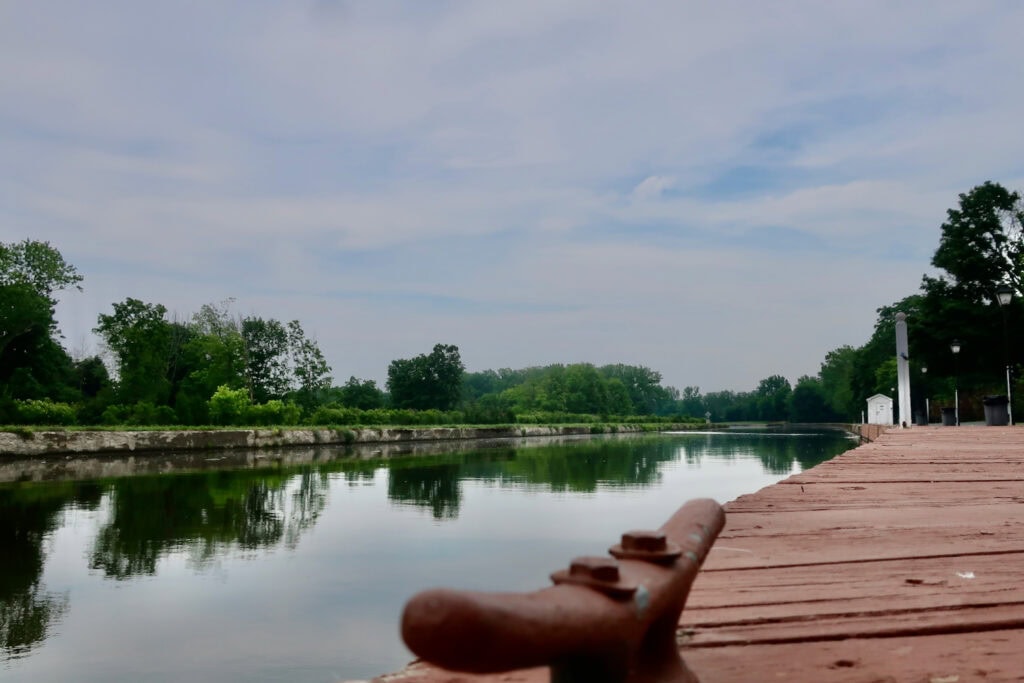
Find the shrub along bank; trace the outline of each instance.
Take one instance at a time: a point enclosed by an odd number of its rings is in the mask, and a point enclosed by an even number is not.
[[[382,408],[364,409],[338,406],[317,408],[305,418],[299,405],[279,400],[271,400],[264,403],[252,403],[244,390],[232,390],[222,386],[207,403],[212,427],[378,426],[434,426],[514,424],[531,425],[597,425],[620,424],[681,425],[696,426],[704,424],[704,420],[680,416],[626,415],[598,415],[552,411],[539,411],[497,415],[491,422],[477,412],[456,410],[444,411],[434,409]],[[81,423],[74,405],[42,399],[13,401],[14,423],[25,426],[135,428],[177,424],[176,414],[169,407],[143,402],[131,406],[116,404],[105,409],[100,423]]]

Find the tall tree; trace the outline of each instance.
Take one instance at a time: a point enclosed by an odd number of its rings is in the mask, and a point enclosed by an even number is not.
[[[251,398],[258,403],[283,397],[289,389],[290,381],[288,363],[288,332],[280,322],[274,319],[265,320],[259,317],[247,317],[242,322],[242,335],[244,340],[246,373]]]
[[[374,380],[360,380],[352,375],[339,392],[340,402],[346,406],[366,410],[384,407],[385,398],[384,393],[378,388]]]
[[[331,387],[331,370],[316,342],[307,338],[298,320],[288,322],[287,329],[289,350],[296,395],[299,404],[307,408],[314,406],[320,393]]]
[[[850,421],[854,421],[858,418],[863,405],[862,400],[868,398],[854,395],[852,383],[857,350],[850,346],[846,345],[829,352],[821,366],[819,373],[821,391],[827,404],[834,413]]]
[[[834,421],[837,417],[828,404],[820,379],[804,376],[798,379],[790,398],[790,421],[800,423],[821,423]]]
[[[451,410],[456,406],[460,398],[464,366],[457,346],[453,345],[436,344],[429,355],[422,354],[410,359],[396,359],[389,364],[387,386],[394,406],[401,408]]]
[[[15,285],[26,285],[52,304],[56,303],[53,297],[54,292],[71,287],[81,290],[80,283],[83,279],[74,266],[66,262],[60,252],[47,242],[26,239],[18,243],[0,243],[0,286]]]
[[[175,336],[171,323],[165,318],[166,308],[160,304],[150,304],[128,297],[124,302],[113,304],[113,315],[100,314],[95,332],[100,335],[116,359],[118,374],[118,398],[125,403],[147,401],[157,405],[165,405],[170,397],[171,383],[168,378],[168,372],[171,367]]]
[[[60,400],[73,400],[74,377],[71,360],[59,341],[59,333],[54,316],[55,292],[70,287],[78,288],[82,278],[74,267],[66,262],[60,252],[45,242],[26,239],[18,243],[0,243],[0,399],[21,398],[48,398]]]
[[[761,420],[788,420],[788,403],[792,389],[788,380],[780,375],[774,375],[761,380],[756,390],[756,394],[758,398],[759,416]]]
[[[1022,231],[1024,212],[1019,194],[1008,190],[999,184],[988,181],[959,196],[959,207],[947,210],[947,220],[943,223],[940,243],[931,262],[934,266],[945,271],[944,279],[951,284],[958,295],[975,302],[993,299],[997,285],[1008,284],[1019,294],[1024,291],[1024,235]],[[933,281],[925,277],[925,289]]]

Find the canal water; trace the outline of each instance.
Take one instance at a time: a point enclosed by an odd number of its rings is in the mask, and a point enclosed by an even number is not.
[[[603,554],[625,529],[658,527],[687,499],[710,496],[722,503],[824,461],[857,444],[839,432],[786,434],[761,430],[748,433],[697,433],[342,448],[293,449],[274,453],[236,451],[0,463],[0,680],[12,683],[74,680],[78,683],[278,681],[324,683],[366,678],[402,667],[411,657],[397,634],[403,602],[423,588],[443,586],[480,590],[523,591],[549,586],[548,575],[576,555]]]

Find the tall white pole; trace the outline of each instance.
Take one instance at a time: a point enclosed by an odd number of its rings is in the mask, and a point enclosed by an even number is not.
[[[913,424],[911,402],[910,385],[909,352],[906,317],[902,311],[896,314],[896,338],[899,423],[903,426],[909,426]]]
[[[1007,364],[1006,369],[1007,395],[1008,401],[1007,407],[1008,413],[1008,424],[1013,426],[1012,400],[1011,377],[1011,366]]]

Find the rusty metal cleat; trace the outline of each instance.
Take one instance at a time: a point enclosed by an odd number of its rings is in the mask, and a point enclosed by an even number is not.
[[[676,644],[676,629],[691,586],[702,563],[724,523],[724,511],[714,500],[702,499],[686,503],[658,531],[628,531],[610,552],[617,557],[586,557],[573,560],[569,569],[552,573],[555,586],[529,593],[487,593],[436,589],[420,593],[407,602],[402,621],[402,636],[412,651],[425,660],[454,671],[492,673],[541,666],[550,666],[552,683],[698,683],[683,661]]]

